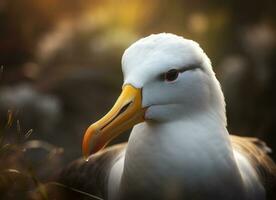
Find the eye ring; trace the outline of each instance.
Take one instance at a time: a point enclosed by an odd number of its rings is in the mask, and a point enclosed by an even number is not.
[[[164,74],[164,79],[169,82],[171,82],[177,79],[179,74],[179,71],[176,69],[172,69],[170,70]]]

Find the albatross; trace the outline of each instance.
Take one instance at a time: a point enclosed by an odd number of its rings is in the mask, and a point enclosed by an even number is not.
[[[228,135],[224,96],[219,83],[212,68],[210,60],[201,48],[197,42],[172,34],[164,33],[150,35],[137,41],[125,50],[122,59],[122,69],[124,77],[121,94],[112,109],[101,119],[90,126],[84,134],[82,149],[86,160],[80,158],[62,171],[63,182],[108,200],[120,200],[148,199],[152,200],[173,199],[177,200],[204,199],[228,199],[253,200],[266,199],[266,184],[269,177],[275,179],[275,164],[267,155],[269,148],[261,141],[255,138],[243,137]],[[110,141],[125,131],[133,128],[127,143],[104,148]]]

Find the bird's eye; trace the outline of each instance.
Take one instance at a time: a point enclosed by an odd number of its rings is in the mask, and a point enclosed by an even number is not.
[[[179,74],[179,71],[175,69],[173,69],[169,70],[169,71],[165,73],[165,80],[169,82],[173,81],[177,79]]]

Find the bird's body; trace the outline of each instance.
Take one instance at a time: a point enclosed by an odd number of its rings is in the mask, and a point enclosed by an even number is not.
[[[263,149],[255,143],[260,141],[255,138],[247,138],[235,136],[229,136],[230,144],[233,148],[234,159],[231,161],[237,165],[234,168],[238,167],[238,179],[233,179],[240,181],[237,186],[233,182],[233,191],[229,190],[230,184],[228,180],[234,177],[225,175],[225,168],[231,167],[227,163],[223,163],[222,175],[213,170],[215,174],[211,174],[205,170],[206,163],[202,164],[200,159],[195,157],[196,164],[199,168],[193,167],[194,162],[186,175],[190,177],[189,181],[183,181],[189,186],[196,184],[199,191],[195,194],[191,193],[192,197],[186,199],[242,199],[244,190],[247,188],[249,197],[244,199],[265,199],[264,178],[270,178],[264,176],[264,174],[259,172],[273,173],[273,163],[266,154],[265,145]],[[59,178],[61,182],[72,187],[100,197],[104,199],[113,199],[118,193],[120,189],[122,175],[125,164],[125,153],[129,144],[125,143],[124,144],[116,145],[109,147],[99,153],[92,155],[88,161],[81,158],[65,168]],[[159,163],[151,163],[154,165],[147,170],[145,165],[137,164],[136,166],[133,162],[136,178],[128,180],[125,184],[127,188],[133,188],[133,193],[134,197],[126,199],[154,199],[151,195],[153,193],[157,194],[157,199],[182,199],[178,190],[183,191],[173,180],[173,176],[168,172],[177,172],[176,168],[173,171],[171,165],[166,158],[174,158],[170,155],[160,155],[164,159],[160,165],[167,170],[160,170],[165,172],[162,177],[156,170]],[[213,184],[214,187],[213,196],[208,197],[203,192],[204,185],[208,192]],[[225,161],[224,156],[220,151],[216,153],[216,157],[221,159],[221,163]],[[196,180],[197,177],[200,178],[202,177],[204,181]],[[180,164],[181,172],[185,168]],[[215,185],[215,176],[219,179]],[[148,149],[141,149],[148,154]],[[142,188],[137,187],[139,182]],[[244,155],[240,152],[248,152]],[[212,158],[208,161],[212,164]],[[206,173],[203,177],[201,172]],[[239,185],[242,190],[236,187]],[[191,181],[196,182],[191,185]],[[226,192],[231,192],[228,196]],[[183,195],[189,196],[185,192]],[[205,152],[199,149],[201,153]],[[138,151],[135,157],[139,155]],[[131,174],[134,171],[130,170]]]
[[[127,144],[109,148],[91,156],[88,162],[77,161],[65,170],[62,177],[73,186],[77,186],[70,176],[65,176],[69,171],[77,176],[78,172],[94,180],[93,184],[83,187],[86,191],[96,195],[100,195],[109,200],[126,199],[253,199],[265,199],[265,188],[258,170],[262,168],[271,174],[275,173],[275,165],[267,156],[265,150],[258,147],[252,140],[235,136],[229,136],[226,126],[225,107],[224,98],[219,84],[213,72],[209,59],[195,42],[170,34],[156,34],[140,40],[132,45],[125,53],[122,61],[124,76],[124,85],[128,91],[122,94],[111,112],[113,117],[107,116],[97,124],[91,126],[86,135],[89,140],[92,136],[100,143],[105,143],[110,139],[97,139],[107,132],[120,132],[123,126],[134,118],[136,121]],[[139,117],[140,111],[134,110],[139,105],[143,110],[143,121]],[[78,177],[77,182],[85,183],[84,179]],[[126,103],[120,104],[121,99],[128,99]],[[93,144],[97,150],[103,147]],[[165,73],[165,80],[159,77]],[[128,95],[133,93],[134,97],[128,98]],[[138,93],[141,100],[136,101]],[[84,145],[87,146],[86,138]],[[137,88],[141,88],[137,93]]]

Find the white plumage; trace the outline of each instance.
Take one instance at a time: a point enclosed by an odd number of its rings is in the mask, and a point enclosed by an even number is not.
[[[95,165],[99,157],[112,154],[103,165],[107,168],[105,187],[107,192],[104,196],[108,199],[222,199],[265,199],[265,190],[260,175],[256,169],[260,167],[273,174],[275,173],[275,165],[266,155],[264,151],[256,146],[253,140],[237,137],[230,137],[226,127],[225,103],[223,94],[211,66],[210,60],[197,43],[172,34],[162,33],[153,35],[139,40],[130,46],[125,52],[122,59],[122,65],[124,76],[124,86],[128,85],[141,91],[141,107],[145,110],[144,121],[134,126],[127,145],[123,147],[112,147],[104,151],[91,156],[91,163]],[[177,79],[172,81],[164,80],[164,74],[173,69],[179,72]],[[121,110],[104,126],[112,126],[113,120],[125,110]],[[104,128],[97,128],[98,133]],[[127,117],[124,122],[129,122]],[[115,154],[109,153],[116,150]]]

